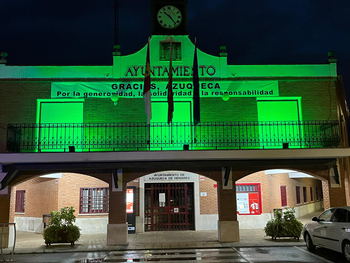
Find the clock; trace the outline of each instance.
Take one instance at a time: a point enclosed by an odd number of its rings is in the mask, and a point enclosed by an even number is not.
[[[182,21],[182,16],[181,12],[177,7],[170,5],[166,5],[159,9],[158,13],[157,14],[157,20],[161,27],[168,29],[175,29],[180,26],[180,25]]]
[[[152,28],[152,35],[188,35],[187,24],[187,4],[188,0],[151,0],[151,6]]]

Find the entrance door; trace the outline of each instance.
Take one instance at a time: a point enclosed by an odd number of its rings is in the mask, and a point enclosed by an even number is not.
[[[145,184],[145,231],[156,231],[179,230],[194,230],[194,197],[193,193],[194,183],[156,183],[154,184]]]

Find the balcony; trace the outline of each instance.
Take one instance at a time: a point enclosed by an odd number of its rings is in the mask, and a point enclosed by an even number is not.
[[[7,130],[7,151],[12,152],[68,152],[70,147],[78,152],[101,151],[148,151],[171,150],[195,150],[258,149],[305,148],[334,148],[340,145],[339,125],[338,121],[314,121],[292,122],[220,122],[200,123],[196,126],[192,123],[151,123],[150,127],[143,123],[101,123],[83,124],[79,123],[55,124],[9,124]]]

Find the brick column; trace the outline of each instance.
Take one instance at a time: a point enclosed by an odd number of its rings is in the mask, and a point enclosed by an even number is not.
[[[328,209],[329,207],[330,209],[330,202],[329,187],[329,183],[328,179],[327,181],[325,180],[320,181],[322,182],[323,201],[324,205],[324,210]]]
[[[231,189],[223,189],[223,185],[222,181],[218,181],[218,212],[219,216],[218,227],[218,234],[220,242],[237,242],[240,240],[239,233],[239,225],[237,219],[236,194],[235,181],[233,181],[231,185]]]
[[[124,245],[128,243],[127,236],[128,238],[128,229],[126,209],[126,184],[123,184],[121,191],[113,191],[113,187],[110,185],[109,206],[109,222],[107,226],[107,245]]]
[[[9,223],[10,217],[10,195],[9,193],[5,194],[1,194],[0,192],[0,223]]]
[[[339,160],[339,170],[338,168],[339,173],[339,177],[340,183],[336,184],[335,180],[333,179],[331,173],[327,182],[326,183],[328,184],[329,196],[329,206],[327,207],[333,207],[346,206],[348,202],[347,198],[348,196],[346,190],[348,186],[345,182],[345,178],[347,175],[346,171],[345,171],[343,163]],[[326,200],[326,198],[324,195],[324,200]],[[321,185],[324,187],[324,184]],[[325,204],[325,208],[326,210],[326,206]]]
[[[0,191],[0,223],[12,223],[14,222],[10,222],[10,202],[11,198],[10,191],[10,187],[6,187],[5,189]],[[3,224],[0,224],[0,236],[3,231],[2,244],[2,248],[7,248],[10,246],[12,247],[14,243],[14,229],[13,225],[11,226],[5,226],[3,230]]]
[[[345,190],[344,181],[341,187],[330,187],[329,189],[329,193],[330,207],[334,207],[345,206],[347,205],[346,194]]]

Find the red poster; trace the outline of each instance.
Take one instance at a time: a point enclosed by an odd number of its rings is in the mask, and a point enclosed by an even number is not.
[[[258,193],[249,193],[249,208],[250,214],[261,214],[261,208],[258,196]]]

